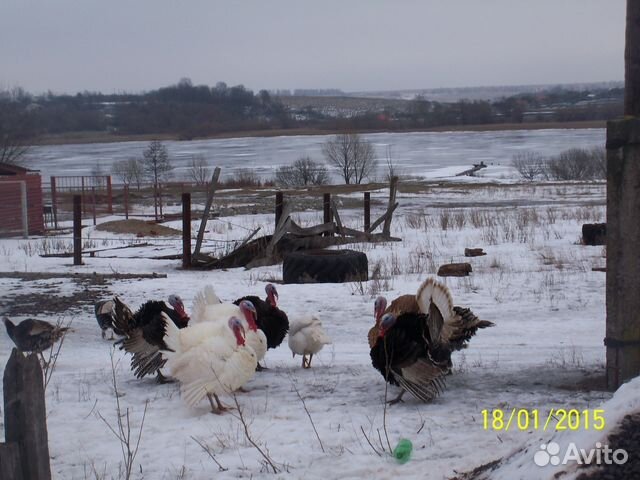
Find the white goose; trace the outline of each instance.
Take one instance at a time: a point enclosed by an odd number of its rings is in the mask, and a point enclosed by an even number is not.
[[[219,399],[219,395],[232,393],[240,388],[253,377],[257,364],[257,358],[252,348],[245,344],[245,331],[241,321],[236,317],[232,317],[226,322],[204,322],[179,330],[167,317],[164,322],[166,330],[165,342],[172,351],[163,351],[163,355],[167,360],[166,366],[172,376],[180,381],[182,398],[192,408],[206,397],[210,403],[212,413],[220,414],[228,409]]]
[[[331,339],[327,336],[322,327],[322,323],[318,317],[314,315],[311,315],[293,320],[290,324],[288,343],[294,358],[296,354],[302,355],[302,368],[310,368],[313,355],[317,353],[322,349],[324,345],[331,343]],[[309,357],[307,361],[307,354]]]
[[[231,303],[222,303],[211,285],[206,285],[201,291],[197,293],[194,299],[192,316],[191,321],[192,325],[205,322],[212,323],[217,323],[221,322],[226,325],[229,318],[234,316],[240,319],[245,330],[247,345],[253,349],[259,362],[264,358],[267,350],[267,340],[263,331],[258,328],[256,321],[257,314],[254,305],[249,301],[243,300],[238,306]]]

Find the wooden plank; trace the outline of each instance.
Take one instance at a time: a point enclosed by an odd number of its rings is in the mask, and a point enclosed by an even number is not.
[[[387,214],[384,221],[383,230],[383,235],[390,235],[390,230],[393,212],[396,207],[392,208],[396,203],[396,197],[398,180],[398,176],[393,176],[390,181],[390,188],[388,206],[387,210]]]
[[[241,244],[236,248],[241,248],[245,246],[256,234],[260,231],[261,227],[257,227],[250,235],[245,238]]]
[[[194,248],[193,255],[197,255],[200,251],[205,231],[206,226],[209,216],[213,201],[214,196],[221,170],[220,167],[216,167],[213,173],[208,191],[207,200],[200,225],[196,241],[196,244]]]
[[[367,231],[367,233],[371,233],[372,232],[381,224],[386,220],[387,216],[391,214],[392,215],[395,210],[399,205],[399,203],[395,203],[390,210],[388,210],[379,218],[375,221]]]
[[[314,226],[315,227],[301,227],[296,223],[292,220],[288,230],[292,234],[298,236],[308,236],[319,235],[325,233],[325,232],[334,233],[336,232],[336,225],[332,222]]]
[[[332,199],[331,202],[331,206],[335,220],[337,226],[337,230],[340,235],[344,237],[343,227],[338,211],[337,205],[334,199]]]
[[[24,477],[22,471],[19,445],[16,443],[0,443],[0,479],[24,480]]]
[[[3,381],[5,414],[5,438],[8,443],[16,442],[20,447],[20,456],[22,471],[25,479],[51,480],[51,475],[49,455],[43,375],[38,356],[32,353],[26,357],[14,347],[5,369]]]
[[[0,272],[0,278],[16,278],[29,281],[36,279],[38,280],[43,279],[70,278],[92,279],[101,278],[118,279],[159,278],[167,278],[167,274],[157,273],[154,272],[150,273],[75,273],[61,272],[57,273],[47,272],[17,272]]]

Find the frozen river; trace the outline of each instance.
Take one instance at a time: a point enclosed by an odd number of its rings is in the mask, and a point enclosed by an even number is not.
[[[377,154],[383,165],[389,150],[395,166],[404,174],[420,176],[429,171],[452,166],[467,166],[477,163],[509,165],[514,154],[525,151],[531,151],[546,155],[556,154],[567,148],[605,146],[605,129],[550,129],[546,130],[522,130],[479,132],[432,132],[367,134],[362,136],[375,145]],[[169,152],[171,161],[174,167],[173,175],[175,179],[187,178],[188,165],[192,157],[200,154],[213,166],[222,166],[223,175],[231,175],[235,169],[244,168],[252,169],[263,178],[270,178],[279,166],[290,164],[302,156],[308,156],[317,161],[323,161],[321,146],[332,136],[282,136],[278,137],[257,137],[164,142]],[[117,143],[83,144],[34,147],[30,152],[30,168],[40,169],[46,181],[50,175],[89,175],[98,168],[103,172],[108,172],[113,162],[124,159],[140,157],[149,142],[121,142]]]

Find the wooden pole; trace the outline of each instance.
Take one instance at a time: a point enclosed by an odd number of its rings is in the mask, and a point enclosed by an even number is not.
[[[183,268],[187,269],[191,267],[191,193],[182,193],[182,218],[183,222],[182,226],[183,248]]]
[[[35,353],[26,357],[14,347],[5,369],[3,381],[4,403],[4,421],[5,439],[8,445],[14,443],[19,446],[20,452],[21,467],[24,479],[51,480],[51,473],[49,459],[48,439],[43,376],[38,357]]]
[[[57,215],[57,202],[56,181],[56,177],[52,176],[50,180],[51,182],[51,191],[52,205],[54,224],[54,228],[56,229],[58,228]]]
[[[126,219],[130,218],[129,217],[129,186],[125,184],[124,188],[124,192],[123,194],[124,198],[125,218]]]
[[[113,198],[112,185],[112,181],[111,176],[106,176],[107,182],[107,194],[108,208],[108,212],[109,214],[113,214]]]
[[[390,230],[392,218],[392,214],[394,209],[396,209],[392,207],[396,204],[396,198],[398,178],[397,176],[393,176],[390,181],[390,188],[388,206],[387,212],[389,213],[384,221],[383,230],[383,235],[390,236]]]
[[[364,192],[364,230],[366,233],[369,229],[371,224],[370,197],[370,192]]]
[[[95,226],[97,222],[96,215],[96,196],[95,187],[91,187],[92,199],[92,209],[93,225]]]
[[[636,116],[640,115],[640,2],[636,0],[627,0],[626,25],[625,66],[625,90],[624,113],[627,116]]]
[[[638,260],[638,246],[640,242],[640,224],[637,220],[637,214],[640,210],[640,198],[637,194],[637,187],[640,183],[640,98],[640,0],[627,0],[625,63],[625,119],[607,122],[607,189],[606,246],[607,258],[606,281],[606,375],[608,388],[615,390],[623,383],[640,374],[640,294],[640,264]]]
[[[275,210],[275,227],[276,229],[280,221],[282,214],[284,198],[283,192],[279,191],[277,193],[276,191]]]
[[[206,226],[212,205],[214,196],[221,170],[220,167],[216,167],[213,172],[210,184],[207,193],[207,199],[198,232],[195,246],[193,256],[197,256],[199,254]]]
[[[331,193],[323,193],[323,223],[329,223],[332,221],[331,202]],[[327,232],[323,236],[332,236],[332,234]]]
[[[5,479],[20,480],[24,479],[22,472],[20,449],[18,444],[14,442],[10,443],[0,443],[0,479]]]
[[[81,195],[73,195],[73,238],[74,260],[74,265],[82,265],[82,199]]]

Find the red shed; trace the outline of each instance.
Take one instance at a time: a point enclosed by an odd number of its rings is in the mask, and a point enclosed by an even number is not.
[[[0,236],[25,235],[24,228],[23,202],[26,202],[26,225],[28,234],[43,234],[45,230],[43,214],[43,198],[41,182],[41,177],[38,171],[33,171],[22,167],[4,163],[0,163]]]

